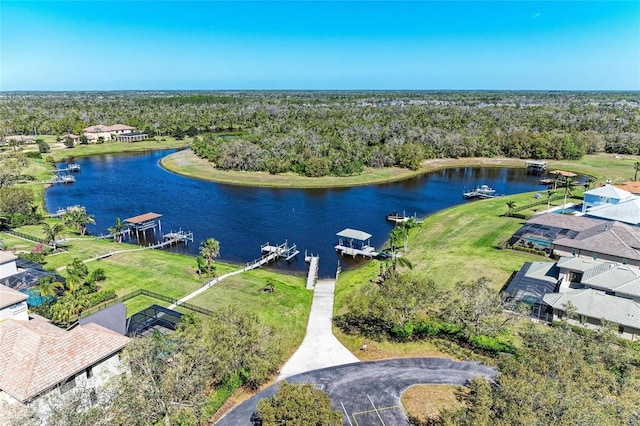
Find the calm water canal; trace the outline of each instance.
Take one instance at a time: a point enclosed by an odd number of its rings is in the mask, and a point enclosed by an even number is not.
[[[190,179],[168,172],[159,166],[160,159],[174,151],[158,151],[145,153],[95,156],[76,160],[83,167],[74,184],[54,186],[47,191],[45,197],[48,210],[54,212],[60,208],[80,204],[95,216],[96,226],[89,225],[89,232],[95,235],[106,234],[117,217],[126,218],[149,212],[162,214],[162,230],[166,232],[180,229],[194,232],[195,244],[171,248],[175,252],[197,254],[199,242],[209,237],[215,237],[221,244],[220,260],[243,264],[260,256],[260,245],[266,242],[281,243],[287,240],[298,245],[301,255],[289,264],[281,260],[275,267],[296,272],[305,272],[304,250],[320,255],[320,277],[334,276],[339,259],[343,269],[356,265],[352,259],[338,257],[333,248],[337,240],[336,233],[347,227],[363,230],[373,235],[372,244],[379,248],[383,246],[393,225],[384,218],[393,209],[421,217],[464,202],[461,193],[482,184],[492,186],[500,195],[544,189],[537,184],[538,178],[526,174],[525,169],[461,168],[438,171],[396,183],[339,189],[281,189],[240,187]]]

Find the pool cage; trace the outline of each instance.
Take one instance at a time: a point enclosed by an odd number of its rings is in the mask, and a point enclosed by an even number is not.
[[[147,336],[156,331],[164,334],[168,331],[175,331],[181,321],[182,313],[154,304],[143,310],[133,315],[127,319],[127,336]]]

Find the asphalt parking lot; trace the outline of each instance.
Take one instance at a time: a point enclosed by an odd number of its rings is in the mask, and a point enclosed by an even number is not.
[[[344,426],[367,426],[372,425],[385,426],[408,425],[407,415],[400,403],[400,396],[408,387],[418,384],[441,384],[464,385],[472,378],[478,376],[490,379],[495,376],[495,369],[473,362],[458,362],[443,358],[402,358],[396,359],[357,363],[316,370],[290,377],[286,380],[293,383],[310,383],[329,394],[333,408],[343,412]],[[251,425],[251,417],[259,400],[271,396],[277,391],[279,385],[275,384],[248,399],[229,412],[216,424],[222,426]]]

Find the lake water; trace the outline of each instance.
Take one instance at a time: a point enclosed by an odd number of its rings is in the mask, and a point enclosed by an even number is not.
[[[352,267],[360,261],[346,257],[342,258],[335,253],[336,233],[345,228],[355,228],[372,234],[371,244],[379,249],[383,247],[393,226],[384,219],[389,212],[396,210],[421,217],[464,202],[462,192],[483,184],[489,185],[502,195],[545,189],[538,184],[539,177],[527,175],[524,166],[520,169],[492,168],[460,168],[437,171],[395,183],[347,188],[325,189],[281,189],[244,187],[220,184],[183,177],[167,171],[159,166],[160,159],[174,151],[157,151],[144,153],[108,155],[77,159],[83,170],[76,175],[76,184],[57,185],[47,190],[45,196],[47,210],[54,212],[60,208],[80,204],[87,208],[88,213],[95,216],[96,225],[89,225],[88,231],[94,235],[107,234],[116,217],[123,219],[148,212],[162,213],[162,232],[180,229],[193,232],[196,242],[172,247],[172,251],[197,255],[199,241],[212,237],[221,242],[220,260],[242,264],[260,257],[260,245],[266,242],[296,244],[302,253],[290,263],[280,261],[274,267],[295,272],[306,272],[304,250],[320,255],[320,277],[334,276],[339,260],[343,269]],[[149,240],[155,239],[150,232]]]

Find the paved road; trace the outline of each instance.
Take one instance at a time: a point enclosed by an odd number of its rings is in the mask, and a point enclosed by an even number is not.
[[[278,380],[313,370],[358,362],[358,358],[345,348],[332,333],[332,322],[335,280],[319,280],[316,284],[305,337],[299,348],[281,369]]]
[[[402,358],[396,359],[357,363],[322,369],[300,374],[287,378],[287,381],[297,383],[311,383],[329,394],[334,409],[339,409],[343,414],[345,426],[383,425],[391,426],[408,424],[406,414],[400,403],[400,395],[409,387],[416,384],[446,384],[463,385],[476,376],[491,378],[495,376],[495,369],[473,362],[456,362],[442,358]],[[232,426],[251,425],[251,417],[259,400],[273,395],[277,390],[278,384],[269,387],[237,406],[220,420],[216,425],[223,426]]]

